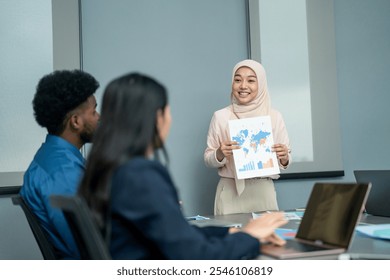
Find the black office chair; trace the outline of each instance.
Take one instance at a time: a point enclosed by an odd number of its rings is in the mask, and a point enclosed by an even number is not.
[[[90,260],[94,260],[111,259],[108,247],[103,238],[101,233],[93,220],[89,209],[84,199],[78,196],[72,196],[53,195],[50,198],[51,206],[62,210],[72,232],[80,252],[81,259]]]
[[[19,194],[18,194],[11,198],[14,205],[19,205],[22,209],[25,215],[36,240],[41,251],[42,255],[45,260],[54,260],[58,259],[57,255],[54,248],[51,243],[45,231],[41,226],[39,220]]]
[[[18,194],[21,188],[21,186],[3,186],[5,187],[0,187],[0,196],[6,196],[10,195],[10,196]]]

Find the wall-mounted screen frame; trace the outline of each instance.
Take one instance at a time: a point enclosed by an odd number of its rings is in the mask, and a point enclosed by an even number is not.
[[[342,159],[337,82],[335,37],[333,3],[332,1],[309,0],[300,6],[307,11],[301,11],[301,15],[306,14],[307,30],[307,54],[308,60],[310,101],[305,103],[311,106],[308,110],[302,109],[303,111],[310,112],[311,120],[311,131],[307,132],[307,125],[289,127],[290,120],[285,120],[290,137],[295,141],[291,143],[292,147],[293,163],[282,175],[281,179],[300,178],[331,177],[344,176]],[[248,0],[249,29],[250,43],[250,58],[260,61],[273,61],[265,56],[267,52],[262,53],[262,45],[267,47],[266,43],[262,44],[262,32],[268,27],[278,33],[278,27],[275,22],[265,23],[261,17],[261,8],[266,8],[271,0]],[[310,133],[312,141],[312,148],[309,144],[307,149],[312,149],[312,158],[297,156],[297,161],[294,161],[294,142],[299,145],[300,140],[299,135],[305,136],[305,133]],[[303,38],[293,35],[284,37],[275,48],[281,49],[289,47],[289,41]],[[288,98],[289,108],[300,109],[304,104],[292,96]],[[271,1],[280,5],[278,12],[289,9],[288,5],[294,5],[296,1]],[[278,98],[274,97],[270,92],[274,107],[278,109]],[[272,20],[278,17],[267,17]],[[282,81],[274,79],[281,83]]]

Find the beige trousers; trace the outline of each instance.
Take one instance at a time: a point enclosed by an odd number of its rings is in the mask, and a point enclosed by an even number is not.
[[[235,180],[232,178],[220,178],[217,188],[215,200],[214,211],[214,215],[220,215],[238,213],[247,213],[264,211],[269,210],[278,210],[277,198],[273,180],[268,178],[264,178],[245,179],[245,188],[241,196],[238,196],[235,184]]]

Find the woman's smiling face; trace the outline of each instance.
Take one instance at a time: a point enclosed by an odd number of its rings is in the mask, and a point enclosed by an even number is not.
[[[255,73],[251,68],[245,66],[239,68],[235,73],[232,85],[232,92],[235,98],[239,104],[243,105],[247,104],[253,100],[257,96],[258,92],[258,82],[257,77]]]

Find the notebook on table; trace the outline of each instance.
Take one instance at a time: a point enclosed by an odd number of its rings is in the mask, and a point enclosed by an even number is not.
[[[389,201],[390,195],[390,170],[355,170],[354,173],[357,182],[360,183],[371,182],[372,186],[371,190],[366,202],[365,207],[367,213],[372,215],[390,217],[390,205]]]
[[[355,227],[359,220],[363,211],[366,200],[371,187],[370,183],[353,184],[351,183],[316,183],[313,188],[307,204],[305,213],[300,224],[295,238],[287,240],[285,246],[278,246],[270,244],[263,245],[261,250],[262,254],[281,259],[287,259],[309,257],[338,254],[345,252],[350,246],[353,236]]]

